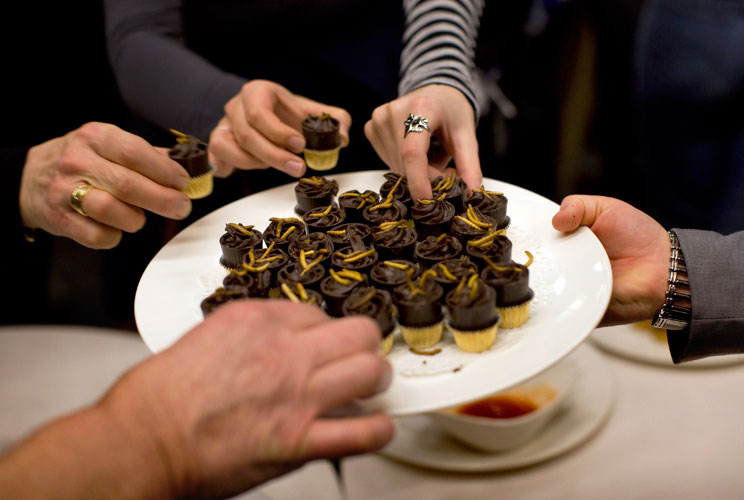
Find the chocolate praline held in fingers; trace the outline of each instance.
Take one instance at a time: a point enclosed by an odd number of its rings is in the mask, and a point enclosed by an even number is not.
[[[318,264],[312,265],[307,268],[303,268],[302,263],[297,262],[290,262],[279,270],[277,278],[279,286],[285,282],[290,288],[294,288],[296,283],[301,283],[307,289],[319,289],[320,283],[326,274],[326,270],[323,266]]]
[[[320,176],[312,176],[300,178],[294,189],[296,194],[297,204],[295,211],[301,215],[310,210],[321,207],[324,208],[333,203],[334,197],[338,192],[338,185],[337,181]]]
[[[473,191],[465,199],[465,205],[470,204],[484,214],[489,216],[495,220],[498,227],[503,225],[505,221],[507,212],[507,206],[508,200],[503,193],[496,191],[488,191],[482,186],[478,189]]]
[[[320,232],[315,232],[309,234],[302,238],[295,239],[289,246],[288,253],[291,259],[297,260],[301,260],[303,250],[305,251],[307,261],[315,261],[321,255],[320,263],[323,267],[330,268],[331,258],[335,248],[327,234]]]
[[[363,219],[369,226],[376,226],[384,222],[396,221],[406,219],[408,210],[404,204],[398,200],[393,200],[389,201],[383,200],[380,203],[366,207],[363,211]]]
[[[341,142],[339,135],[340,125],[339,121],[326,113],[319,115],[310,115],[302,121],[302,131],[306,141],[306,149],[321,151],[333,149],[339,146]]]
[[[363,214],[363,210],[368,206],[379,203],[380,197],[378,193],[370,190],[365,190],[362,194],[357,190],[351,190],[343,193],[338,196],[338,200],[339,206],[343,208],[347,216],[347,222],[351,222],[364,223]]]
[[[334,267],[341,269],[348,269],[358,271],[362,273],[368,273],[378,260],[378,254],[374,247],[365,245],[362,239],[358,237],[352,237],[350,245],[341,249],[334,251],[331,262]]]
[[[401,201],[408,209],[413,205],[413,201],[410,195],[406,177],[393,172],[388,172],[383,175],[386,180],[380,187],[380,194],[382,198],[387,197],[392,191],[392,198]]]
[[[344,210],[332,204],[325,207],[320,207],[308,211],[301,217],[307,226],[308,232],[322,232],[326,233],[328,230],[333,229],[345,222],[346,216]]]
[[[291,242],[299,238],[305,237],[307,234],[304,223],[300,220],[296,218],[283,218],[271,217],[270,223],[264,231],[263,236],[265,243],[268,248],[273,242],[275,247],[283,250],[286,252]]]
[[[414,280],[418,278],[421,273],[420,269],[416,264],[411,261],[402,259],[395,259],[391,260],[380,261],[370,270],[370,280],[372,285],[382,289],[386,289],[392,293],[394,288],[402,284],[406,283],[406,278],[410,270],[414,270],[410,278]]]
[[[373,241],[371,230],[368,225],[361,223],[344,223],[326,232],[328,236],[333,243],[335,247],[342,247],[350,244],[350,239],[352,236],[356,236],[362,239],[367,245],[371,245]]]
[[[379,260],[404,259],[413,261],[415,248],[418,238],[417,232],[413,227],[410,221],[402,221],[387,222],[383,223],[378,226],[371,228],[374,239],[374,245],[378,252]]]
[[[443,234],[437,237],[431,236],[417,243],[415,249],[415,254],[416,260],[422,267],[427,268],[431,267],[445,260],[459,256],[462,251],[462,245],[457,238]]]
[[[207,173],[211,170],[208,162],[207,149],[207,144],[196,137],[191,135],[177,133],[174,131],[177,135],[178,142],[168,150],[168,157],[175,161],[185,169],[191,178],[197,177]]]
[[[497,264],[508,264],[512,258],[512,241],[506,236],[499,235],[494,237],[488,244],[480,245],[466,244],[466,253],[473,262],[477,264],[480,270],[486,269],[487,265],[483,257],[487,257],[493,262]]]
[[[246,226],[238,223],[228,223],[225,228],[225,233],[220,237],[219,241],[223,254],[219,261],[224,267],[231,268],[239,267],[242,263],[243,257],[251,248],[261,248],[263,243],[261,232],[254,229],[254,226],[250,225]]]
[[[326,306],[326,311],[330,316],[337,317],[343,316],[343,312],[342,308],[343,302],[357,287],[363,287],[368,285],[366,276],[357,271],[343,270],[338,271],[331,269],[328,275],[321,281],[320,290],[324,297]]]
[[[249,297],[268,297],[272,282],[272,276],[267,264],[263,267],[259,268],[244,266],[240,269],[232,269],[223,280],[223,287],[227,290],[241,290]]]
[[[455,288],[459,283],[463,277],[466,277],[478,272],[478,266],[466,257],[462,256],[445,260],[429,268],[434,274],[434,280],[443,287],[446,293]]]
[[[231,301],[241,299],[247,298],[247,296],[243,290],[239,289],[226,290],[225,288],[220,287],[207,297],[199,304],[203,315],[205,317],[216,310],[220,306]]]
[[[411,215],[415,225],[419,238],[423,239],[429,236],[438,236],[443,233],[449,233],[450,223],[455,215],[455,210],[453,205],[444,199],[422,199],[416,201],[411,209]]]
[[[457,214],[465,210],[464,201],[467,191],[467,187],[462,179],[453,172],[449,177],[438,176],[431,182],[432,190],[432,198],[438,198],[445,193],[445,199],[453,205]]]

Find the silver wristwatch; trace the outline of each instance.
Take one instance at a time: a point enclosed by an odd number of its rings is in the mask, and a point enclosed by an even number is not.
[[[691,296],[686,265],[677,236],[673,231],[669,231],[671,251],[668,283],[666,293],[666,299],[663,305],[656,315],[652,323],[652,327],[670,330],[683,330],[689,326],[692,316]]]

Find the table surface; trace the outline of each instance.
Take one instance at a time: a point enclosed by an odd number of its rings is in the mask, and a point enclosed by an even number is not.
[[[503,497],[525,499],[644,499],[673,498],[677,500],[707,498],[725,499],[744,498],[744,474],[740,473],[744,457],[744,431],[739,423],[744,412],[744,396],[739,388],[744,378],[744,364],[694,370],[650,365],[603,354],[616,386],[616,402],[608,421],[593,438],[573,451],[541,464],[510,472],[467,474],[434,471],[404,464],[374,454],[342,460],[345,498],[330,465],[320,460],[239,497],[243,500],[288,499],[450,499]],[[0,327],[0,449],[13,443],[43,422],[96,400],[127,369],[150,354],[137,334],[86,327]]]

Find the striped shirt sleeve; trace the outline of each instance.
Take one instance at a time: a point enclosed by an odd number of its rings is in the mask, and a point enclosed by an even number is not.
[[[403,48],[401,56],[401,77],[398,89],[399,95],[403,95],[423,86],[433,84],[449,85],[461,91],[472,104],[477,119],[480,115],[476,89],[474,56],[480,19],[486,0],[404,0],[403,4],[406,18],[406,27],[403,38]]]

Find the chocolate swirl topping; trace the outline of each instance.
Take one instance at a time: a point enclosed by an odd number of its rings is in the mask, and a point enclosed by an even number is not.
[[[416,230],[410,226],[410,223],[406,221],[396,221],[392,222],[385,222],[371,229],[374,237],[374,244],[379,254],[381,259],[393,259],[398,258],[413,259],[414,247],[417,241],[418,237]]]
[[[407,179],[399,174],[393,172],[389,172],[384,174],[386,181],[380,186],[380,193],[383,197],[387,197],[392,191],[392,198],[400,201],[409,206],[412,202],[408,187]]]
[[[391,201],[384,202],[366,207],[363,211],[363,218],[372,225],[378,225],[383,222],[392,221],[405,220],[408,210],[404,204],[398,200],[393,200]]]
[[[337,267],[342,268],[364,271],[368,270],[378,261],[378,254],[374,247],[367,247],[361,238],[355,236],[350,239],[350,245],[334,252],[332,258],[332,264]]]
[[[437,224],[448,223],[454,216],[455,211],[453,205],[443,199],[427,199],[423,200],[417,200],[414,204],[411,210],[412,217],[415,222],[420,222],[426,224]]]
[[[424,240],[417,243],[415,251],[417,259],[430,266],[435,264],[440,261],[456,257],[462,252],[462,244],[454,237],[443,234],[437,237],[429,236]]]
[[[344,300],[342,309],[345,316],[356,315],[365,315],[371,317],[376,320],[384,338],[393,333],[394,323],[392,309],[392,301],[390,293],[385,290],[381,290],[374,287],[360,287]]]
[[[329,259],[334,250],[334,246],[330,239],[325,233],[319,232],[314,232],[302,238],[295,239],[289,246],[288,252],[291,257],[295,259],[300,259],[303,250],[305,251],[306,257],[314,260],[322,256],[321,263]]]
[[[244,249],[253,248],[260,248],[262,245],[262,235],[260,231],[255,230],[253,225],[246,226],[238,223],[228,223],[225,228],[225,232],[220,239],[220,244],[236,248]]]
[[[169,157],[181,165],[188,173],[190,177],[195,177],[207,173],[210,169],[207,157],[207,144],[203,142],[194,136],[183,134],[172,130],[177,139],[177,143],[168,152]]]
[[[451,222],[451,226],[453,234],[461,236],[464,244],[465,242],[484,236],[497,229],[497,224],[495,220],[481,212],[478,208],[468,205],[464,214],[455,216]]]
[[[400,325],[413,327],[423,327],[437,324],[443,319],[442,302],[444,292],[441,286],[431,279],[427,279],[428,275],[423,275],[418,283],[412,280],[395,288],[393,292],[393,302],[398,307]]]
[[[199,304],[202,311],[203,316],[207,316],[215,310],[221,305],[234,300],[245,298],[248,297],[242,289],[235,289],[227,290],[224,288],[220,287],[207,297]]]
[[[303,303],[314,304],[320,306],[323,301],[322,295],[315,290],[305,288],[301,283],[297,282],[292,286],[283,282],[280,288],[282,294],[291,301],[297,303]]]
[[[295,186],[295,193],[304,195],[305,197],[316,198],[326,196],[332,196],[338,194],[338,184],[336,180],[330,179],[320,176],[302,177]]]
[[[379,262],[374,266],[370,272],[370,278],[373,284],[382,288],[393,288],[406,282],[406,278],[412,269],[411,279],[417,279],[421,272],[418,266],[410,261],[402,259],[395,259]]]
[[[380,195],[375,192],[370,190],[365,190],[362,194],[357,190],[351,190],[343,193],[338,197],[339,205],[347,211],[357,211],[361,212],[366,206],[378,203],[380,199]]]
[[[318,116],[310,115],[302,122],[302,128],[303,134],[306,140],[306,148],[313,150],[324,150],[333,149],[340,145],[340,139],[338,135],[339,129],[339,121],[326,113],[324,113]]]
[[[366,276],[358,272],[345,269],[338,271],[331,269],[330,274],[321,281],[320,290],[326,299],[327,312],[332,316],[338,317],[343,316],[342,306],[344,299],[348,297],[356,288],[367,286],[367,281]]]
[[[223,280],[223,287],[227,290],[241,290],[249,297],[267,297],[270,289],[272,280],[271,273],[266,267],[251,271],[245,265],[240,269],[233,269]]]
[[[370,227],[365,224],[359,223],[345,223],[347,224],[342,224],[330,230],[326,233],[335,246],[345,246],[350,244],[350,237],[355,236],[361,238],[364,242],[368,244],[372,243],[372,237]]]
[[[300,283],[306,288],[312,288],[317,289],[326,272],[324,267],[316,263],[304,268],[300,262],[291,262],[279,270],[277,278],[279,283],[285,283],[291,288],[295,287],[295,283]]]
[[[489,285],[494,288],[497,294],[497,306],[502,307],[507,307],[520,304],[530,299],[534,296],[534,292],[529,288],[529,269],[524,265],[513,262],[505,265],[499,265],[492,262],[481,271],[481,278]]]
[[[499,315],[496,309],[496,292],[474,273],[469,277],[463,277],[457,287],[447,294],[445,301],[450,319],[450,323],[454,328],[462,330],[479,330],[490,326],[499,321]]]
[[[430,268],[434,275],[434,279],[448,290],[452,289],[460,282],[463,277],[468,277],[479,270],[477,265],[466,258],[462,257],[456,258],[448,259],[438,263]]]
[[[318,208],[306,212],[303,216],[303,220],[311,230],[326,230],[342,224],[346,217],[344,210],[330,203],[325,209]]]
[[[495,191],[486,191],[483,185],[478,189],[473,191],[465,200],[465,204],[470,204],[484,214],[493,218],[499,227],[502,225],[506,217],[507,207],[507,199],[503,193]]]
[[[290,243],[296,239],[301,238],[307,235],[304,223],[300,220],[296,218],[280,218],[272,217],[269,224],[263,234],[267,247],[274,243],[278,247],[287,247]]]
[[[512,255],[512,241],[506,236],[500,235],[495,237],[486,245],[479,246],[475,245],[467,245],[466,252],[478,265],[482,269],[486,267],[486,263],[483,257],[487,257],[493,262],[497,264],[507,264],[511,261]]]

